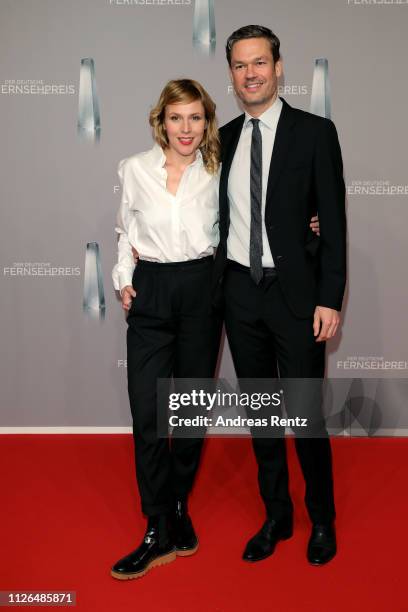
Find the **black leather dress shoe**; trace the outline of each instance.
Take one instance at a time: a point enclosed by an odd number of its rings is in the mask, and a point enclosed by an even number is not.
[[[139,547],[129,554],[118,561],[111,569],[111,575],[115,578],[125,580],[138,578],[143,576],[151,569],[156,566],[166,564],[176,559],[175,547],[165,526],[166,517],[149,517],[147,529],[143,540]]]
[[[285,540],[290,538],[293,533],[293,524],[292,519],[283,519],[278,521],[268,518],[258,533],[248,542],[243,555],[243,559],[246,561],[255,562],[269,557],[274,551],[276,545],[279,540]]]
[[[336,543],[336,538],[334,525],[331,523],[326,524],[313,524],[307,550],[307,557],[309,562],[314,565],[322,565],[330,561],[335,555],[337,550]]]
[[[177,556],[189,556],[194,554],[198,548],[198,540],[190,517],[188,513],[187,504],[187,500],[176,500],[175,510],[171,517],[171,521],[172,533]]]

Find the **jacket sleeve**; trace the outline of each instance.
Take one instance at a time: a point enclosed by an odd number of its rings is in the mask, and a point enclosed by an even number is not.
[[[126,163],[127,159],[124,159],[119,162],[117,170],[122,188],[122,192],[120,206],[116,218],[116,224],[115,231],[119,234],[117,256],[118,254],[118,260],[112,271],[112,276],[114,288],[121,291],[126,285],[132,285],[132,278],[135,265],[131,245],[128,238],[129,222],[130,217],[129,208],[129,200],[126,182]]]
[[[341,151],[335,126],[331,120],[319,121],[314,158],[314,188],[320,225],[320,242],[319,255],[320,259],[317,304],[341,311],[346,279],[346,226],[345,203],[345,186],[343,176],[343,165]]]

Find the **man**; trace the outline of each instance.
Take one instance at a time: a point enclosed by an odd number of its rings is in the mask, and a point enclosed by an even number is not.
[[[245,112],[221,128],[222,170],[220,181],[220,242],[216,258],[215,288],[223,288],[227,336],[238,378],[294,378],[323,378],[325,344],[337,331],[346,278],[346,243],[345,190],[342,172],[342,159],[335,126],[331,121],[293,108],[278,96],[278,79],[282,73],[279,39],[270,29],[260,26],[246,26],[233,33],[228,39],[226,49],[232,83]],[[277,542],[291,537],[293,528],[293,508],[288,489],[288,473],[284,438],[252,438],[259,471],[259,486],[268,517],[261,529],[247,544],[243,556],[246,561],[258,561],[272,554]],[[310,563],[321,566],[336,555],[335,516],[330,442],[327,435],[318,438],[296,437],[295,444],[306,485],[305,503],[313,525],[306,555]],[[317,208],[320,222],[320,239],[311,239],[307,221]],[[317,249],[313,240],[320,240]]]

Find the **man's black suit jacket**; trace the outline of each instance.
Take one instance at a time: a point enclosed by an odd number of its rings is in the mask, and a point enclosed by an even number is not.
[[[306,318],[312,316],[316,305],[329,307],[340,311],[346,282],[346,236],[345,193],[342,158],[336,130],[332,121],[291,107],[283,98],[283,105],[277,127],[269,174],[266,199],[265,222],[267,234],[280,285],[289,307],[297,317]],[[219,203],[220,207],[220,242],[215,259],[214,291],[219,292],[227,259],[227,242],[229,226],[228,177],[244,121],[244,113],[220,129],[222,169],[220,179]],[[309,228],[310,217],[317,212],[319,216],[321,238],[316,237]]]

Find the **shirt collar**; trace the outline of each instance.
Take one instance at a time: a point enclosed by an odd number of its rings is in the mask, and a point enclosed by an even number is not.
[[[163,168],[166,162],[166,157],[164,152],[161,146],[156,142],[155,142],[151,150],[152,160],[155,165],[160,169]],[[203,165],[203,159],[202,154],[200,149],[197,149],[196,154],[196,159],[188,166]]]
[[[283,105],[282,101],[278,95],[273,104],[265,111],[258,118],[265,126],[271,129],[276,129],[277,124],[279,119],[281,110]],[[251,126],[251,120],[253,117],[245,110],[245,115],[244,124],[245,128]]]

